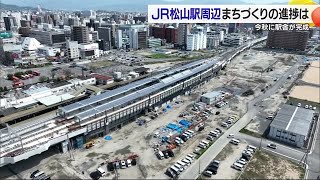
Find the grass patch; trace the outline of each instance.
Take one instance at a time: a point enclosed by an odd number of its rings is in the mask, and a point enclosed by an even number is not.
[[[88,65],[90,69],[97,69],[106,67],[116,64],[110,61],[105,60],[103,61],[97,61],[89,63]]]
[[[211,141],[210,143],[209,141],[209,146],[204,149],[202,149],[200,150],[198,155],[195,157],[196,159],[200,158],[203,153],[209,148],[211,147],[211,145],[216,141]]]
[[[257,151],[243,172],[240,177],[240,179],[300,179],[298,178],[303,179],[305,172],[304,168],[294,162],[289,160],[283,159],[275,155],[265,151]]]
[[[222,151],[213,159],[221,161],[225,160],[228,155],[232,154],[234,150],[233,149],[231,144],[229,143],[228,145],[224,147]]]
[[[258,133],[254,132],[251,131],[246,129],[247,128],[242,128],[239,132],[252,136],[260,138],[263,136],[259,134]]]
[[[160,59],[171,58],[169,55],[165,54],[157,53],[158,54],[153,54],[146,57],[150,58],[155,59]]]

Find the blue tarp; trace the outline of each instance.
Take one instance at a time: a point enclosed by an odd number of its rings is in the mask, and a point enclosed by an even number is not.
[[[182,130],[181,127],[178,126],[178,125],[171,123],[170,122],[167,126],[167,128],[174,130],[180,133],[181,133]]]
[[[173,107],[171,105],[166,105],[168,106],[165,108],[170,109]]]
[[[180,124],[184,126],[185,127],[189,128],[191,125],[191,123],[189,121],[185,120],[180,120],[179,123]]]
[[[103,139],[107,140],[111,140],[113,138],[111,136],[107,136]]]

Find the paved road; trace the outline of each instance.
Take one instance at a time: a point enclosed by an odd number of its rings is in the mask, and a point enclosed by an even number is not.
[[[273,94],[275,94],[278,89],[283,85],[289,75],[294,73],[298,68],[300,64],[300,63],[301,62],[297,63],[293,66],[285,73],[282,76],[276,83],[263,94],[255,98],[251,101],[248,104],[248,109],[247,113],[222,135],[201,157],[192,164],[190,166],[186,171],[181,174],[179,178],[182,179],[195,179],[199,176],[199,172],[202,172],[209,164],[212,159],[217,156],[222,149],[229,143],[229,139],[227,138],[228,134],[237,132],[247,125],[254,116],[259,113],[258,109],[254,104],[268,97]],[[200,171],[199,169],[200,166]]]

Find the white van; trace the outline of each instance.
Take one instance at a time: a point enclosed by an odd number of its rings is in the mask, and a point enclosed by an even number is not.
[[[242,165],[246,165],[246,162],[241,160],[237,160],[237,164],[238,163]]]
[[[105,169],[102,169],[101,167],[97,169],[97,171],[101,176],[105,176],[106,174],[107,173],[103,170]]]
[[[173,165],[170,167],[174,172],[175,173],[178,175],[180,174],[180,170],[176,167]]]
[[[190,138],[190,135],[185,132],[186,133],[181,134],[184,136],[188,139]]]
[[[208,146],[209,144],[210,143],[204,140],[200,141]]]
[[[210,131],[209,135],[214,136],[212,137],[217,137],[218,135],[216,132],[212,131]]]
[[[257,148],[257,147],[250,145],[249,146],[248,144],[247,149],[251,149],[255,152]]]
[[[214,174],[210,171],[204,171],[203,174],[205,176],[210,177]]]
[[[187,130],[187,132],[191,133],[193,136],[194,132],[194,131],[191,130]]]
[[[187,159],[191,164],[193,160],[193,159],[188,156],[186,156],[185,159]]]
[[[185,166],[188,166],[192,163],[190,161],[185,158],[185,159],[180,160],[187,165]]]
[[[198,146],[203,149],[205,149],[207,147],[206,144],[202,143],[201,142]]]
[[[179,160],[179,161],[176,162],[184,168],[188,165],[187,164]]]
[[[230,143],[235,144],[233,145],[237,145],[241,142],[239,140],[235,139],[231,139]]]
[[[186,134],[188,138],[191,138],[192,136],[192,134],[186,131],[186,132],[183,133]]]
[[[189,154],[186,156],[192,159],[196,158],[195,157],[193,154]]]
[[[160,159],[164,159],[164,153],[163,155],[162,151],[158,151],[158,153],[160,157]]]
[[[179,169],[180,173],[181,172],[184,170],[182,166],[177,163],[173,165],[178,169]]]
[[[237,170],[242,171],[243,169],[243,165],[238,163],[233,163],[232,167]]]

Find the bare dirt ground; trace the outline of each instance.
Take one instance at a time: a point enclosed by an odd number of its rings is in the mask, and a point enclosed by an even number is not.
[[[241,174],[240,179],[303,179],[304,175],[304,170],[302,167],[295,163],[291,161],[279,158],[279,157],[271,154],[264,151],[257,151],[250,162],[249,163],[243,173]]]

